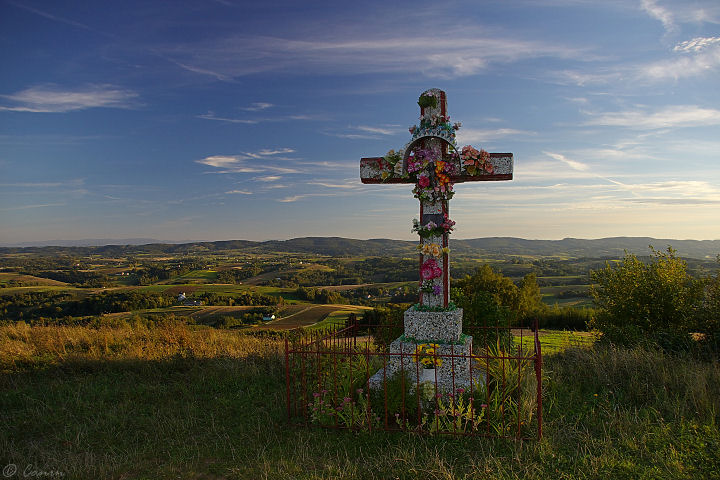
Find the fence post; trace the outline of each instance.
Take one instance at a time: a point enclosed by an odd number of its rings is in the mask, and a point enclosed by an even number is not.
[[[542,378],[541,372],[542,370],[542,356],[541,347],[538,334],[538,321],[536,317],[535,322],[534,342],[535,340],[535,370],[537,382],[537,406],[538,428],[538,441],[542,438]]]
[[[286,397],[287,407],[288,421],[291,421],[291,405],[290,382],[289,354],[289,346],[288,339],[286,336],[285,341],[285,360],[286,382]]]

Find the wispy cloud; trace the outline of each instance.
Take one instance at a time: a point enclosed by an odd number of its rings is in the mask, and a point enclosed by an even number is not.
[[[279,71],[337,73],[352,73],[413,72],[432,77],[456,77],[476,74],[494,64],[504,64],[526,59],[545,57],[587,59],[588,52],[581,49],[539,41],[518,39],[517,36],[503,36],[499,34],[478,36],[478,27],[460,27],[454,25],[441,37],[416,34],[424,28],[417,24],[412,30],[396,29],[370,34],[366,30],[356,34],[345,29],[334,34],[325,27],[321,36],[311,37],[231,36],[201,43],[180,45],[164,49],[163,54],[177,59],[178,63],[232,77],[236,77],[270,71]],[[434,17],[435,28],[442,28]]]
[[[531,136],[536,135],[536,132],[519,130],[510,128],[488,129],[481,129],[463,128],[457,131],[457,139],[459,143],[464,144],[481,143],[495,140],[501,138],[516,136]]]
[[[114,38],[111,34],[94,28],[86,24],[58,15],[54,14],[25,5],[12,1],[6,0],[6,3],[51,20],[57,22],[72,26],[81,29],[91,31],[94,33],[108,37]]]
[[[676,45],[673,49],[673,51],[680,52],[696,52],[701,51],[709,47],[715,46],[720,44],[720,37],[696,37],[694,39],[682,42]]]
[[[28,88],[10,95],[0,95],[0,97],[10,101],[12,105],[0,105],[0,110],[21,112],[50,113],[60,113],[95,108],[129,108],[133,107],[138,96],[135,92],[110,85],[91,85],[75,89],[64,89],[56,85],[43,85]]]
[[[210,111],[205,114],[197,115],[197,118],[230,123],[247,124],[257,124],[267,122],[309,121],[317,121],[326,120],[326,117],[321,115],[309,115],[305,114],[297,115],[283,115],[272,117],[241,118],[215,115],[215,112]],[[244,108],[243,110],[254,112],[260,111],[263,109],[251,110],[248,108]]]
[[[667,32],[673,32],[676,28],[672,12],[671,11],[662,6],[655,0],[641,0],[641,8],[653,18],[660,21]]]
[[[682,55],[642,65],[638,65],[635,74],[637,78],[653,80],[676,79],[692,77],[710,73],[720,68],[720,37],[697,38],[690,41],[681,43],[673,49]]]
[[[365,126],[358,126],[354,127],[350,127],[361,131],[366,132],[384,135],[394,135],[398,133],[398,129],[396,128]]]
[[[214,114],[214,112],[208,112],[208,113],[196,116],[199,118],[207,120],[211,120],[225,122],[230,123],[251,124],[255,124],[260,123],[256,120],[248,119],[233,118],[225,117],[219,117]]]
[[[54,203],[38,204],[22,205],[10,207],[6,207],[0,208],[0,211],[11,211],[18,210],[33,209],[40,208],[55,207],[64,206],[67,204],[63,202],[64,203]]]
[[[282,148],[278,149],[273,150],[269,149],[264,149],[259,151],[256,158],[267,156],[273,156],[283,154],[287,154],[295,152],[295,150],[291,148]]]
[[[282,198],[277,200],[278,202],[285,203],[290,203],[298,201],[306,198],[313,197],[321,197],[334,196],[334,194],[316,193],[310,193],[308,194],[304,194],[294,195]]]
[[[354,126],[352,125],[341,131],[326,131],[320,132],[326,135],[340,138],[353,139],[379,139],[388,136],[396,135],[402,133],[402,129],[396,125],[384,125],[372,126],[360,125]]]
[[[274,106],[272,103],[262,102],[256,102],[247,107],[241,108],[242,110],[254,112],[261,111],[270,108]]]
[[[242,190],[235,189],[235,190],[226,191],[225,194],[237,194],[248,195],[252,195],[252,191]]]
[[[261,177],[255,177],[254,176],[253,181],[266,182],[275,182],[280,180],[283,178],[280,176],[263,176]]]
[[[585,171],[589,170],[589,166],[581,162],[574,160],[568,158],[563,155],[558,153],[548,152],[542,152],[546,155],[556,160],[563,162],[571,168],[575,170],[581,171]]]
[[[290,167],[273,164],[270,162],[281,160],[291,160],[287,157],[281,156],[296,152],[291,148],[277,148],[275,149],[263,149],[256,152],[244,152],[233,155],[215,155],[196,160],[195,162],[204,165],[214,167],[219,169],[211,173],[227,174],[232,173],[255,173],[272,172],[281,174],[300,173],[303,171],[290,165]]]
[[[612,126],[646,130],[675,127],[709,126],[720,124],[720,110],[692,105],[679,105],[666,107],[654,112],[640,109],[635,110],[612,112],[597,114],[587,112],[591,117],[584,125],[593,125]]]
[[[348,181],[345,183],[341,183],[319,182],[308,182],[308,185],[316,185],[321,186],[327,188],[335,189],[352,190],[363,188],[363,185],[358,183],[358,181],[354,179]]]

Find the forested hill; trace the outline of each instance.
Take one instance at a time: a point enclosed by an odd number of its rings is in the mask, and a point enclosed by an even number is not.
[[[293,252],[335,256],[407,256],[415,253],[416,242],[385,239],[360,240],[337,237],[305,237],[281,241],[277,240],[261,242],[238,240],[176,244],[156,243],[141,245],[116,245],[73,247],[61,246],[51,247],[10,247],[0,248],[0,254],[31,253],[50,255],[87,255],[96,254],[105,256],[143,254],[196,254],[226,251],[257,252]],[[489,237],[464,240],[451,238],[451,248],[457,254],[472,255],[495,254],[588,257],[595,258],[608,257],[621,258],[625,251],[641,255],[648,255],[650,244],[660,251],[671,245],[683,258],[714,259],[720,252],[720,240],[691,240],[657,239],[646,237],[619,237],[589,240],[568,238],[561,240],[532,240],[510,237]]]

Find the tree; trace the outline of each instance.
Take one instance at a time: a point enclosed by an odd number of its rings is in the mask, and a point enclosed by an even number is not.
[[[703,293],[702,282],[688,275],[686,262],[676,256],[676,251],[669,247],[664,253],[651,247],[652,257],[648,263],[643,263],[634,255],[628,254],[615,266],[606,263],[605,268],[591,272],[591,279],[595,283],[590,289],[595,303],[602,309],[594,324],[608,340],[618,343],[631,345],[648,341],[667,346],[671,343],[686,342],[695,323],[695,314],[701,302]]]
[[[535,273],[528,273],[523,279],[520,284],[518,291],[518,306],[517,308],[519,317],[526,325],[529,320],[536,318],[539,314],[546,312],[548,308],[543,302],[541,293],[537,281],[537,277]]]
[[[455,285],[465,296],[470,297],[476,292],[482,291],[490,294],[497,304],[508,308],[512,311],[517,312],[520,298],[518,287],[514,284],[510,278],[506,277],[500,272],[495,272],[490,265],[483,265],[471,276],[467,276],[463,279],[459,280]]]

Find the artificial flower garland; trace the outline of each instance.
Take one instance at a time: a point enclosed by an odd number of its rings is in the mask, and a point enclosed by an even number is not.
[[[444,139],[448,144],[451,151],[449,160],[442,160],[442,153],[437,145],[426,148],[416,148],[410,152],[407,162],[407,170],[401,173],[397,168],[404,155],[391,149],[380,162],[381,176],[383,182],[395,177],[415,179],[416,186],[413,190],[414,196],[420,200],[433,202],[449,200],[454,195],[452,176],[460,174],[461,168],[471,175],[493,174],[493,167],[488,153],[484,149],[479,151],[471,146],[465,146],[459,153],[455,142],[456,132],[463,125],[459,122],[450,123],[450,117],[441,113],[432,113],[428,112],[420,117],[420,123],[409,128],[412,137],[411,144],[424,137],[433,137]],[[439,92],[429,92],[419,97],[418,104],[423,108],[437,108],[440,97]]]
[[[418,234],[421,238],[439,237],[445,234],[450,234],[453,230],[456,222],[450,219],[448,215],[444,213],[444,220],[442,224],[438,225],[432,221],[429,221],[426,225],[421,225],[417,219],[413,219],[413,226],[412,231]]]
[[[442,276],[442,270],[435,259],[431,258],[423,263],[420,270],[421,278],[424,280],[431,280]]]
[[[436,284],[431,280],[424,280],[419,288],[420,292],[431,294],[438,296],[442,294],[442,286]]]
[[[491,174],[495,172],[492,164],[490,161],[490,154],[482,148],[480,151],[469,145],[462,148],[460,156],[463,165],[466,171],[471,175]]]
[[[436,257],[440,257],[441,255],[449,253],[449,248],[445,247],[435,243],[428,243],[422,244],[422,243],[417,246],[418,250],[424,255]]]

